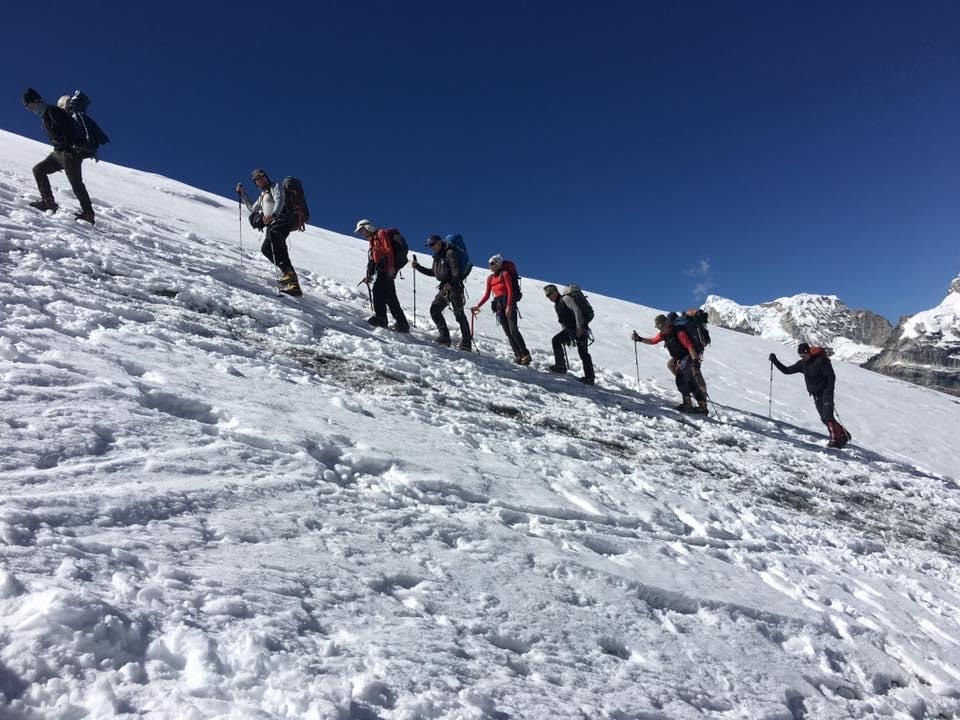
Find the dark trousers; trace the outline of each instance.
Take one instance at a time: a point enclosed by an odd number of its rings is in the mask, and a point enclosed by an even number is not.
[[[449,305],[453,309],[455,318],[461,330],[461,343],[469,344],[472,339],[470,328],[465,312],[465,299],[463,286],[446,283],[439,290],[430,307],[430,314],[442,338],[449,338],[449,330],[443,314],[444,309]]]
[[[388,307],[397,325],[404,327],[409,327],[405,314],[399,301],[397,295],[394,277],[385,272],[377,272],[372,288],[374,311],[375,316],[386,321]]]
[[[589,332],[586,326],[581,337],[577,339],[575,330],[565,329],[553,337],[552,344],[555,355],[555,363],[558,367],[567,368],[565,345],[575,344],[583,367],[584,377],[595,380],[594,369],[592,359],[588,351]]]
[[[518,359],[529,354],[523,338],[518,328],[518,312],[515,304],[512,310],[509,314],[506,310],[506,299],[495,298],[493,302],[494,308],[498,322],[501,326],[515,356]]]
[[[75,153],[66,151],[53,151],[42,161],[33,167],[33,173],[42,199],[53,202],[53,195],[48,175],[64,170],[67,178],[83,212],[89,214],[93,213],[91,201],[82,179],[82,158]]]
[[[702,385],[702,377],[689,356],[679,359],[677,364],[676,381],[677,388],[685,398],[691,394],[699,402],[704,401],[706,396]]]
[[[831,440],[835,441],[849,438],[849,434],[845,428],[835,419],[834,396],[833,388],[824,390],[820,393],[813,395],[815,406],[822,422],[827,426]]]
[[[270,262],[278,267],[283,274],[294,270],[289,257],[287,245],[287,238],[290,233],[290,227],[286,222],[276,221],[266,227],[265,237],[261,247],[261,252]]]

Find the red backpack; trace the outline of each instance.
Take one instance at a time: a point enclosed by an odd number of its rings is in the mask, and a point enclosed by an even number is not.
[[[501,264],[501,271],[506,270],[510,275],[512,279],[512,294],[514,302],[519,301],[522,297],[522,293],[520,279],[515,263],[509,260],[503,260]]]

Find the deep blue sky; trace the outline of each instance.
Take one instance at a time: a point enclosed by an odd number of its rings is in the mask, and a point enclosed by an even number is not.
[[[19,105],[23,88],[33,86],[51,100],[79,86],[94,100],[90,112],[113,138],[102,158],[171,177],[228,196],[254,166],[303,178],[315,224],[349,233],[360,216],[401,229],[415,248],[429,232],[463,232],[476,262],[499,250],[524,272],[658,307],[681,308],[702,301],[702,289],[750,304],[800,292],[833,293],[852,306],[869,308],[892,319],[937,305],[960,266],[960,2],[929,0],[894,2],[521,2],[179,2],[166,2],[11,3],[5,10],[4,68],[0,83],[0,127],[39,139],[38,122]],[[96,166],[87,167],[88,185],[96,196]]]

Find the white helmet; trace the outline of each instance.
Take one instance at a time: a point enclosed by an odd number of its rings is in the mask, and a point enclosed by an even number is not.
[[[69,105],[71,100],[71,95],[65,95],[60,97],[57,103],[58,107],[64,110],[68,110]]]
[[[363,230],[370,233],[375,233],[378,229],[372,222],[367,219],[362,219],[357,222],[356,227],[354,231],[355,234]]]
[[[489,258],[488,265],[498,267],[502,264],[503,260],[502,255],[496,254]]]

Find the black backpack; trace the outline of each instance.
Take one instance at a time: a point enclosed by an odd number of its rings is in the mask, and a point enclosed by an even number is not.
[[[671,312],[667,318],[676,330],[684,330],[693,344],[698,354],[702,354],[705,348],[711,344],[711,338],[706,325],[708,321],[708,313],[702,309],[692,309],[682,313]]]
[[[581,311],[584,318],[585,324],[591,323],[595,316],[594,310],[586,297],[577,284],[570,284],[567,288],[564,294],[573,298]]]
[[[293,176],[287,176],[281,183],[285,193],[285,200],[288,222],[292,230],[304,231],[310,216],[301,181]]]
[[[72,122],[73,148],[82,158],[94,158],[100,146],[109,143],[109,138],[93,119],[86,112],[91,99],[78,89],[69,100],[66,110],[70,116]]]
[[[395,272],[399,272],[403,267],[407,265],[409,259],[408,256],[409,250],[407,242],[400,232],[394,228],[386,230],[389,237],[394,257],[394,268]]]

